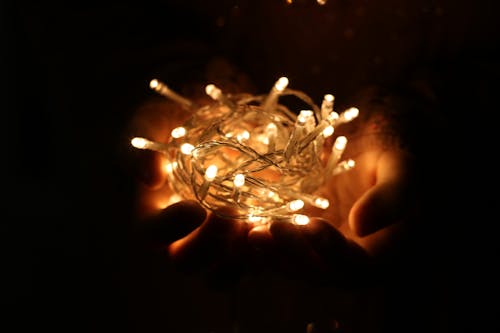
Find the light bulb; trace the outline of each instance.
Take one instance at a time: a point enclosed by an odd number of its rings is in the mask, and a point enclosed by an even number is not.
[[[294,214],[292,217],[292,223],[296,224],[297,225],[307,225],[310,221],[309,217],[305,215],[299,214]]]
[[[334,95],[325,93],[321,107],[317,105],[302,91],[288,89],[289,80],[284,76],[277,80],[267,95],[227,94],[213,84],[206,85],[205,91],[213,100],[205,105],[197,106],[190,101],[185,101],[158,79],[151,80],[149,86],[163,96],[190,108],[191,115],[187,121],[173,129],[167,142],[157,142],[141,137],[132,138],[131,144],[138,149],[149,149],[163,153],[166,157],[165,172],[173,192],[184,199],[196,199],[208,210],[218,213],[220,207],[234,207],[234,218],[258,225],[266,225],[278,219],[299,225],[309,224],[309,216],[296,213],[308,205],[322,209],[332,209],[328,200],[314,193],[332,177],[355,167],[354,160],[341,160],[347,144],[347,138],[339,135],[333,143],[324,139],[334,134],[336,127],[356,118],[359,112],[357,108],[350,108],[339,114],[333,110]],[[281,96],[297,97],[308,105],[297,114],[278,102]],[[330,155],[325,155],[323,151],[330,151]]]
[[[233,181],[234,185],[238,188],[242,187],[245,183],[245,176],[242,174],[236,174]]]
[[[209,181],[210,181],[214,180],[217,174],[218,169],[216,165],[211,165],[206,169],[205,174],[205,179]]]
[[[191,155],[193,150],[194,150],[194,146],[188,143],[185,143],[180,146],[180,151],[185,155]]]

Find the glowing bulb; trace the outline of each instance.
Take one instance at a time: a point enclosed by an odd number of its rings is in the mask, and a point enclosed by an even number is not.
[[[245,176],[242,174],[236,174],[233,181],[234,185],[239,188],[240,187],[242,187],[245,183]]]
[[[299,214],[294,214],[292,217],[292,223],[296,224],[297,225],[307,225],[310,221],[309,217],[305,215]]]
[[[176,127],[178,128],[174,128],[171,132],[172,137],[175,138],[180,138],[186,135],[187,132],[185,128],[183,127]]]
[[[163,153],[167,152],[166,151],[166,145],[162,143],[158,142],[151,141],[147,139],[139,137],[136,137],[131,140],[132,147],[133,146],[139,149],[146,149]]]
[[[325,94],[324,97],[321,107],[321,118],[323,119],[327,119],[329,114],[333,111],[333,107],[334,97],[332,94]]]
[[[218,170],[217,166],[215,165],[211,165],[206,169],[205,174],[205,179],[209,181],[210,181],[214,180],[217,174]]]
[[[136,137],[131,140],[132,147],[133,146],[140,149],[145,149],[149,140],[140,137]]]
[[[151,80],[148,85],[160,94],[190,108],[192,114],[189,120],[171,131],[169,141],[165,143],[152,141],[139,137],[131,139],[131,144],[138,149],[148,149],[164,153],[168,162],[162,165],[172,191],[185,198],[194,197],[207,208],[216,213],[218,207],[227,206],[236,208],[236,218],[263,226],[281,220],[300,225],[309,224],[309,216],[297,214],[305,205],[325,209],[331,206],[327,199],[314,194],[331,177],[354,167],[354,160],[340,160],[348,142],[344,136],[338,136],[332,146],[326,165],[322,155],[328,138],[338,130],[336,126],[358,117],[359,109],[350,107],[340,115],[333,111],[334,95],[325,94],[320,108],[304,92],[288,89],[288,78],[283,76],[277,80],[268,94],[256,96],[245,94],[226,95],[213,84],[205,85],[205,92],[215,101],[202,106],[198,106],[176,94],[158,79]],[[306,107],[298,113],[293,112],[277,100],[284,94],[296,97],[305,102]],[[163,199],[162,206],[168,201]]]
[[[319,208],[325,209],[329,207],[329,202],[328,200],[324,198],[319,197],[314,200],[314,205]]]
[[[327,1],[328,0],[317,0],[317,3],[320,5],[325,5]]]
[[[355,107],[352,107],[348,109],[343,113],[345,121],[350,121],[355,118],[359,115],[359,109]]]
[[[289,82],[288,78],[286,77],[280,77],[276,82],[274,87],[275,87],[276,90],[280,92],[284,91],[284,89],[288,86]]]
[[[266,128],[266,134],[269,135],[273,135],[273,136],[277,135],[277,126],[273,123],[269,123]]]
[[[241,141],[248,140],[250,137],[250,133],[248,131],[244,130],[244,131],[238,134],[237,136],[237,140],[241,142]]]
[[[250,215],[249,214],[247,218],[248,222],[253,223],[258,223],[262,221],[264,219],[260,216]]]
[[[334,149],[338,151],[342,151],[346,148],[347,142],[347,138],[344,136],[340,136],[338,137],[337,137],[333,147],[334,147]]]
[[[298,122],[302,124],[306,124],[309,120],[309,119],[313,117],[314,114],[312,110],[301,110],[298,117],[297,118]]]
[[[185,155],[191,155],[193,150],[194,150],[194,146],[188,143],[185,143],[180,146],[180,151]]]
[[[152,79],[150,82],[150,88],[152,89],[156,89],[158,87],[159,83],[157,79]]]
[[[297,211],[303,208],[304,206],[304,201],[303,201],[299,199],[291,201],[287,205],[287,209],[292,212]]]
[[[330,125],[328,126],[324,129],[322,133],[325,138],[330,136],[333,135],[334,131],[334,127]]]
[[[157,92],[163,96],[172,100],[178,103],[187,109],[190,109],[193,105],[191,101],[173,91],[167,86],[163,83],[157,79],[152,79],[154,80],[151,80],[149,85],[151,89],[155,90]]]
[[[218,88],[213,84],[209,84],[205,87],[205,91],[208,96],[215,100],[218,100],[221,95],[221,90]]]
[[[339,114],[337,112],[333,111],[328,115],[327,119],[331,122],[334,122],[339,119]]]
[[[174,168],[173,163],[167,163],[165,166],[165,171],[169,173],[172,173]]]

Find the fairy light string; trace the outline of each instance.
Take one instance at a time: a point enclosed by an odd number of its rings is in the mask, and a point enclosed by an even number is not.
[[[183,107],[192,111],[190,118],[183,125],[173,129],[168,142],[157,142],[141,137],[132,138],[131,143],[136,148],[156,151],[165,155],[167,164],[165,168],[169,184],[175,192],[185,199],[196,199],[206,208],[217,213],[220,207],[232,207],[233,218],[256,224],[266,224],[276,220],[284,220],[297,224],[308,224],[309,217],[301,213],[307,205],[327,209],[332,204],[326,199],[314,193],[332,177],[355,167],[354,160],[342,160],[342,154],[347,144],[347,137],[341,136],[337,137],[327,157],[323,154],[327,137],[333,135],[335,127],[351,121],[359,115],[359,109],[352,107],[338,114],[334,109],[334,95],[326,94],[320,106],[316,105],[311,98],[301,91],[288,88],[288,78],[280,77],[267,95],[227,94],[213,84],[206,85],[205,93],[214,101],[197,108],[193,102],[173,91],[156,78],[150,82],[150,88]],[[294,113],[278,99],[287,95],[296,97],[310,107]]]

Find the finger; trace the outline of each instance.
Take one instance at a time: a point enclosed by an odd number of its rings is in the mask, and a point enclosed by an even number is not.
[[[314,250],[326,263],[331,274],[326,277],[337,281],[341,281],[358,284],[359,280],[366,276],[361,273],[369,268],[370,260],[369,255],[357,244],[349,239],[345,238],[342,233],[327,221],[319,218],[311,218],[310,223],[301,227],[304,235]]]
[[[170,134],[173,128],[180,125],[189,114],[178,105],[168,101],[155,99],[147,102],[139,107],[136,111],[126,131],[130,140],[136,137],[144,137],[150,140],[158,142],[167,142],[170,138]],[[153,188],[158,188],[162,186],[165,181],[166,174],[164,168],[165,162],[165,157],[160,153],[130,147],[131,152],[129,155],[131,170],[138,180]]]
[[[137,180],[141,182],[149,188],[154,190],[161,188],[165,184],[166,178],[165,166],[167,163],[166,157],[162,154],[157,152],[139,149],[135,149],[132,153],[132,159],[136,162],[132,163],[133,173],[136,176]]]
[[[246,223],[213,212],[200,227],[190,234],[170,245],[168,249],[170,256],[181,269],[188,271],[199,271],[210,267],[233,256],[236,257],[240,254],[245,243],[248,230]]]
[[[349,225],[356,235],[361,237],[366,236],[395,223],[405,218],[407,213],[417,204],[416,200],[414,164],[412,156],[407,153],[400,151],[390,151],[381,155],[380,159],[377,163],[376,182],[374,186],[370,189],[355,202],[349,214]]]
[[[298,277],[304,277],[308,275],[315,275],[320,271],[325,270],[324,264],[305,237],[302,230],[302,226],[298,226],[288,222],[276,221],[271,224],[270,229],[276,247],[277,263],[285,273],[289,273],[294,274]]]
[[[250,265],[249,270],[254,270],[258,272],[265,270],[272,269],[273,265],[276,261],[276,249],[274,240],[270,230],[269,225],[261,225],[251,228],[248,234],[249,256]]]
[[[346,255],[348,244],[348,240],[344,237],[340,231],[339,231],[327,221],[319,218],[311,218],[309,223],[302,227],[304,235],[309,243],[320,256],[327,258],[330,260],[338,260],[339,257]]]
[[[142,230],[148,241],[155,246],[165,246],[170,244],[175,241],[184,237],[200,226],[206,218],[206,211],[198,202],[190,200],[181,201],[166,208],[156,215],[147,220],[142,222]]]

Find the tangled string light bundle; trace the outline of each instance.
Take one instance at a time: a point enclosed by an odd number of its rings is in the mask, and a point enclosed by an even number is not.
[[[309,217],[299,212],[309,205],[323,209],[329,208],[329,200],[314,194],[331,177],[355,167],[354,161],[340,159],[348,141],[343,135],[337,137],[330,151],[325,153],[325,139],[333,134],[336,127],[350,121],[358,116],[359,110],[353,107],[338,114],[334,109],[334,95],[326,94],[320,106],[316,105],[306,93],[288,88],[288,78],[280,77],[269,93],[264,95],[236,94],[224,94],[217,86],[210,84],[206,86],[206,92],[214,101],[198,108],[188,99],[174,92],[163,83],[155,79],[150,82],[150,88],[194,112],[187,122],[173,130],[168,142],[157,142],[139,137],[132,138],[133,147],[161,152],[167,159],[166,171],[169,183],[173,190],[185,199],[196,199],[209,210],[217,212],[219,207],[232,207],[232,218],[242,219],[251,223],[265,224],[275,220],[285,220],[297,224],[308,224]],[[295,113],[279,101],[280,97],[290,95],[304,101],[310,107]]]

